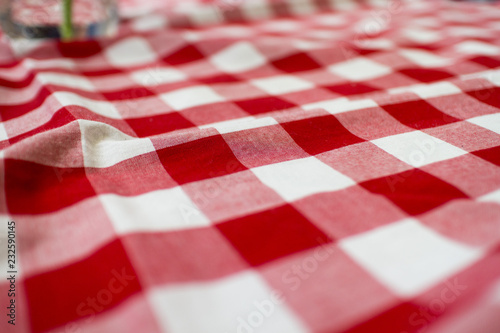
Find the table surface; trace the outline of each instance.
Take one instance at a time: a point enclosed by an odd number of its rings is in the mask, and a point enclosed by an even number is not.
[[[7,243],[7,221],[16,221],[16,326],[9,325],[2,311],[1,332],[331,333],[336,332],[413,332],[494,333],[500,331],[500,10],[499,5],[441,1],[357,1],[351,0],[225,1],[147,2],[121,1],[123,19],[118,35],[112,39],[64,44],[55,42],[0,42],[0,206],[2,247]],[[11,282],[2,278],[0,292],[4,310]]]

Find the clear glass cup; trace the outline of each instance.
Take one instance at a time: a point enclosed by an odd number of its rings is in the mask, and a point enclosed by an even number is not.
[[[38,39],[43,38],[60,38],[66,40],[81,40],[113,35],[117,31],[118,21],[118,12],[116,0],[0,0],[0,24],[3,32],[12,38]]]

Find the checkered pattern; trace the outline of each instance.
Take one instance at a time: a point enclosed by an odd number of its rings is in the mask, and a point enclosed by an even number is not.
[[[0,213],[2,221],[16,220],[18,230],[17,327],[0,320],[1,332],[301,333],[366,332],[500,332],[500,6],[440,1],[296,0],[222,1],[204,1],[150,1],[122,1],[124,19],[118,36],[110,40],[69,43],[6,43],[0,44]],[[9,286],[4,278],[0,283],[0,300],[5,299]]]

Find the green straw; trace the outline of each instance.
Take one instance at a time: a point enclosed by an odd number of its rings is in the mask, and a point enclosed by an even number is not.
[[[62,8],[63,20],[60,31],[61,36],[63,40],[68,40],[72,39],[74,34],[73,30],[72,21],[72,0],[62,0]]]

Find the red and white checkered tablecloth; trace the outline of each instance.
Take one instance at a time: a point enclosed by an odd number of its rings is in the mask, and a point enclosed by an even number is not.
[[[0,238],[2,270],[0,284],[0,332],[107,333],[111,332],[220,333],[499,333],[500,323],[500,5],[443,1],[267,0],[252,1],[177,1],[167,6],[160,1],[122,1],[123,20],[117,38],[73,43],[0,43]],[[17,254],[14,297],[8,296],[12,281],[7,281],[7,221],[15,221]],[[8,324],[10,299],[15,299],[16,325]]]

